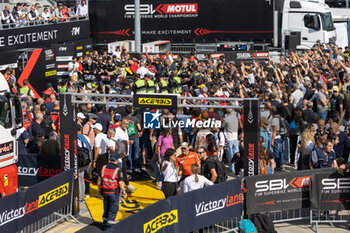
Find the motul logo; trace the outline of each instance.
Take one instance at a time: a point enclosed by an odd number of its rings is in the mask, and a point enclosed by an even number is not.
[[[160,6],[160,11],[164,12],[166,14],[183,14],[194,13],[198,13],[198,5],[196,4],[166,4],[161,7]]]
[[[161,4],[155,7],[153,4],[140,4],[140,14],[143,15],[152,15],[156,13],[163,14],[194,14],[198,13],[198,4],[196,3],[186,3],[182,4]],[[124,6],[124,10],[126,11],[125,15],[134,15],[135,8],[134,4],[128,4]]]

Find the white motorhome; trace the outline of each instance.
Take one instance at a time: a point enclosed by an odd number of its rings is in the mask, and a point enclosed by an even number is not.
[[[336,42],[336,33],[335,28],[333,24],[332,15],[328,6],[322,0],[316,1],[306,1],[301,0],[299,1],[285,0],[284,3],[282,17],[282,39],[291,32],[300,32],[300,45],[296,47],[299,49],[310,49],[319,39],[321,43]]]
[[[8,195],[17,191],[18,187],[18,179],[16,162],[18,161],[18,148],[16,138],[16,133],[17,129],[23,127],[23,117],[21,107],[21,103],[17,95],[13,94],[4,76],[0,72],[0,197]]]

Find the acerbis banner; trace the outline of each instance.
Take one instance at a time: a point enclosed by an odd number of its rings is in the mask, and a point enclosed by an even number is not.
[[[61,168],[60,163],[61,157],[59,156],[48,155],[26,154],[19,154],[19,158],[17,163],[18,173],[18,185],[23,187],[31,186],[49,178],[58,174],[61,173]]]
[[[312,176],[311,189],[311,206],[313,209],[324,210],[350,210],[350,198],[349,200],[350,192],[350,177],[345,177],[336,172],[329,173],[315,174]]]
[[[73,184],[73,171],[69,170],[56,176],[52,177],[21,192],[18,192],[0,199],[0,228],[2,232],[19,232],[26,226],[31,224],[70,204]]]
[[[0,50],[4,50],[24,48],[28,48],[48,45],[49,46],[54,43],[59,43],[76,40],[85,39],[89,38],[90,34],[90,26],[88,20],[81,20],[67,23],[47,24],[48,25],[31,26],[13,29],[4,29],[0,30]]]
[[[173,95],[169,94],[163,95],[159,94],[155,95],[149,94],[135,94],[133,98],[133,106],[136,108],[146,108],[167,109],[177,109],[177,95]]]
[[[245,178],[246,196],[246,202],[247,214],[275,211],[293,209],[310,208],[310,187],[311,175],[319,173],[324,173],[328,174],[334,171],[334,169],[315,169],[313,170],[298,171],[287,173],[281,173],[269,175],[254,176]]]
[[[127,218],[117,224],[107,232],[114,232],[118,233],[127,232],[159,233],[164,232],[189,232],[235,217],[241,216],[242,212],[242,207],[243,195],[241,191],[241,180],[236,179],[198,190],[171,197],[165,200],[161,200],[150,206]]]

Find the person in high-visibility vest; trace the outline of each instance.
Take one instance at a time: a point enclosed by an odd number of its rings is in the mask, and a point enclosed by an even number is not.
[[[142,79],[141,78],[139,74],[135,74],[135,77],[136,81],[134,83],[134,87],[133,85],[134,91],[134,92],[138,94],[141,93],[146,93],[147,91],[146,87],[147,89],[146,81]]]
[[[154,81],[152,80],[150,76],[146,74],[144,77],[144,79],[146,83],[147,94],[148,93],[155,93],[155,89],[156,85]]]
[[[127,194],[124,186],[123,179],[123,175],[120,168],[117,167],[119,155],[116,153],[110,154],[110,162],[102,167],[101,173],[98,179],[98,191],[103,195],[104,201],[103,199],[104,205],[103,222],[106,227],[112,227],[116,223],[115,219],[117,215],[119,208],[119,195],[121,191],[124,199],[127,199]]]
[[[168,93],[168,82],[166,80],[165,81],[163,77],[160,77],[160,81],[158,82],[159,92],[159,93],[166,94]]]
[[[169,84],[170,92],[176,94],[181,94],[182,92],[182,80],[181,78],[177,76],[177,72],[172,72],[170,76],[170,78],[168,82]]]
[[[26,80],[23,80],[23,86],[20,90],[19,93],[20,91],[20,95],[30,95],[31,97],[35,97],[33,91],[29,88],[28,84],[29,86],[29,82],[28,79],[24,79]]]

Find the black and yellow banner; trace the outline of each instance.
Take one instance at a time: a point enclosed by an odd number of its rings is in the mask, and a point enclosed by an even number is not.
[[[0,226],[1,232],[19,232],[25,227],[67,206],[71,203],[73,183],[73,169],[59,174],[35,185],[29,188],[24,191],[18,192],[0,199]]]
[[[166,95],[158,94],[135,94],[134,97],[133,101],[134,107],[139,108],[145,108],[164,109],[176,109],[177,107],[177,95],[165,94]]]

